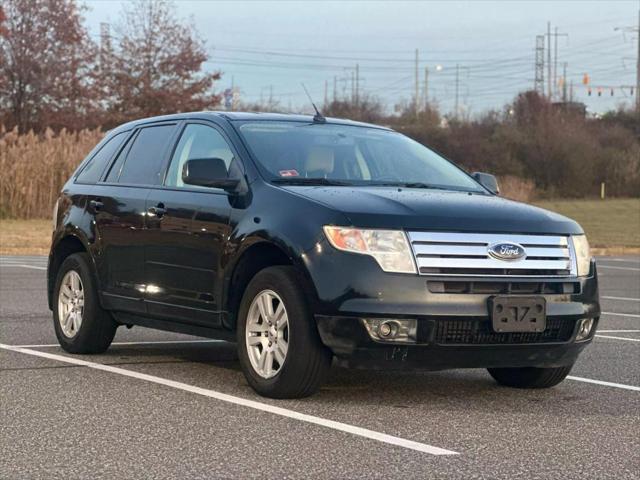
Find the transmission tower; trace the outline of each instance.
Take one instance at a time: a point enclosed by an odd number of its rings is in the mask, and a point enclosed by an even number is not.
[[[534,90],[542,96],[544,96],[544,64],[545,42],[545,35],[537,35],[536,38],[535,61],[535,73]]]

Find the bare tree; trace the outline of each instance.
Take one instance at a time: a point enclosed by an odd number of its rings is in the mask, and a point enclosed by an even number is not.
[[[220,78],[220,72],[206,73],[202,71],[203,64],[208,60],[205,44],[199,37],[193,24],[177,21],[174,4],[160,0],[138,0],[125,10],[123,19],[116,29],[117,46],[102,70],[103,87],[110,98],[109,123],[115,123],[134,118],[183,111],[210,109],[220,103],[220,96],[213,93],[214,82]]]
[[[22,131],[33,129],[40,132],[45,126],[80,128],[83,120],[91,109],[92,93],[91,71],[94,48],[82,24],[81,10],[74,0],[3,0],[3,15],[5,19],[0,30],[0,121],[10,128],[16,126]]]

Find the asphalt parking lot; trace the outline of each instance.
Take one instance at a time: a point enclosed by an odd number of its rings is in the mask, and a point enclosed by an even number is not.
[[[46,306],[44,257],[0,257],[0,478],[357,478],[640,478],[640,256],[598,258],[603,313],[597,337],[578,361],[569,379],[550,390],[516,390],[497,386],[484,370],[459,370],[429,373],[397,373],[333,369],[329,381],[315,397],[293,401],[273,401],[256,396],[243,379],[232,344],[137,328],[119,330],[113,345],[105,355],[71,356],[57,347],[50,312]]]

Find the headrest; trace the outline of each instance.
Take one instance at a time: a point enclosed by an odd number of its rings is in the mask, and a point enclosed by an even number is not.
[[[333,149],[327,147],[315,146],[309,150],[305,164],[305,170],[308,177],[309,173],[313,173],[312,177],[318,175],[323,176],[332,173],[334,169],[334,154]]]

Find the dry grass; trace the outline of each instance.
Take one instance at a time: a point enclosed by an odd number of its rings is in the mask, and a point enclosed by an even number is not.
[[[535,186],[534,181],[514,176],[507,176],[500,177],[498,181],[501,195],[507,198],[517,201],[529,203],[535,198]]]
[[[537,205],[569,217],[579,222],[587,234],[591,246],[598,248],[616,248],[617,252],[624,253],[626,248],[629,254],[640,249],[640,198],[628,198],[626,199],[591,200],[553,200],[536,202]]]
[[[10,220],[4,219],[0,221],[0,255],[44,255],[48,254],[51,240],[52,226],[51,220]]]
[[[42,136],[31,133],[20,135],[15,131],[6,132],[0,126],[0,211],[0,218],[49,218],[55,201],[62,186],[71,175],[77,166],[88,153],[104,136],[100,130],[87,130],[71,133],[64,130],[55,135],[48,129]]]

